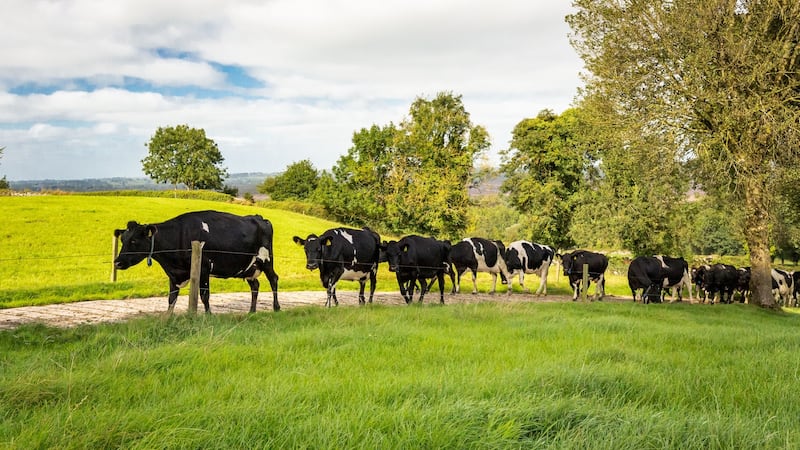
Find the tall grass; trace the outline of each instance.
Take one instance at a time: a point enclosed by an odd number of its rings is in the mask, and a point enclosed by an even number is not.
[[[797,393],[800,316],[768,312],[741,306],[642,305],[629,303],[496,303],[437,306],[337,308],[333,310],[311,307],[270,314],[147,318],[126,323],[68,329],[28,327],[0,333],[0,446],[7,448],[606,448],[798,448],[800,437],[796,422],[800,409]]]

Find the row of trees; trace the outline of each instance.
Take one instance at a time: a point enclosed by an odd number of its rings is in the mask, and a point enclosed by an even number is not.
[[[586,65],[585,84],[573,109],[557,115],[547,110],[516,125],[500,170],[506,178],[502,190],[520,220],[514,225],[517,234],[564,248],[576,245],[622,246],[637,254],[682,251],[692,239],[683,232],[704,216],[713,227],[715,221],[708,211],[722,211],[718,224],[731,225],[742,232],[753,271],[753,302],[771,307],[770,244],[796,248],[799,218],[796,182],[800,163],[800,2],[788,0],[574,0],[576,12],[566,18],[573,31],[572,42]],[[472,124],[459,96],[443,92],[431,100],[418,98],[401,124],[374,125],[354,133],[353,145],[329,172],[322,172],[297,196],[312,195],[336,218],[355,225],[370,225],[398,233],[412,232],[458,238],[468,228],[468,186],[473,179],[475,159],[490,145],[486,130]],[[265,182],[263,189],[274,194],[291,191],[283,177]],[[702,204],[685,201],[688,190],[699,187],[707,196]],[[309,161],[296,171],[316,174]]]

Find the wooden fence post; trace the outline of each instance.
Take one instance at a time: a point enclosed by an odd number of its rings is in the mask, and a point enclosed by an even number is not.
[[[193,314],[197,312],[198,299],[199,295],[199,286],[201,267],[202,248],[204,243],[197,241],[192,241],[192,248],[190,272],[190,287],[188,305],[188,312]]]
[[[110,279],[111,282],[116,282],[117,276],[117,270],[115,264],[115,260],[117,256],[119,238],[115,235],[113,239],[112,248],[112,267]]]
[[[584,264],[583,267],[581,288],[582,290],[581,298],[582,302],[586,302],[588,296],[589,274],[589,268],[588,264]]]

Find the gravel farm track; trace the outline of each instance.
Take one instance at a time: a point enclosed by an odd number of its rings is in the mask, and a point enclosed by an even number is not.
[[[151,297],[153,298],[110,300],[95,300],[58,304],[0,309],[0,330],[9,330],[25,324],[41,323],[45,325],[59,327],[72,327],[87,324],[96,324],[108,322],[119,322],[143,315],[166,315],[167,305],[166,297]],[[468,293],[454,294],[445,293],[445,304],[488,302],[569,302],[572,296],[560,295],[536,296],[532,294],[517,293],[507,296],[503,290],[495,294],[480,293],[473,295]],[[249,292],[231,293],[212,293],[210,301],[211,312],[216,314],[235,313],[247,313],[250,306]],[[324,291],[279,292],[279,301],[282,309],[311,305],[320,307],[324,307],[326,296]],[[406,306],[399,292],[376,292],[373,300],[374,304]],[[338,289],[338,295],[340,306],[350,307],[357,306],[357,292]],[[260,292],[257,311],[268,311],[272,309],[272,296],[269,290]],[[188,295],[183,295],[178,298],[175,308],[176,313],[186,313],[188,305]],[[427,304],[438,302],[438,292],[430,292],[423,301]],[[606,296],[602,301],[630,301],[629,297]],[[199,301],[198,311],[203,311],[203,305]]]

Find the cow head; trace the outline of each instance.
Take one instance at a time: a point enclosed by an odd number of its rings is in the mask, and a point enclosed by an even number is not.
[[[390,272],[397,272],[401,267],[404,255],[407,253],[409,246],[407,243],[401,243],[394,241],[390,241],[388,242],[384,241],[381,247],[389,267]]]
[[[153,236],[156,232],[156,227],[153,225],[142,225],[132,221],[127,224],[127,229],[117,229],[114,233],[116,238],[121,238],[122,246],[119,254],[114,261],[114,266],[118,269],[123,270],[137,264],[153,253]]]
[[[559,255],[555,255],[560,258],[562,263],[563,273],[564,275],[568,275],[571,273],[573,264],[575,258],[574,254],[570,253],[570,254],[563,255],[557,254]]]
[[[518,249],[511,247],[505,251],[503,256],[505,260],[508,270],[513,272],[515,270],[523,268],[523,264]]]
[[[323,244],[321,239],[314,234],[310,234],[305,240],[297,236],[293,236],[293,241],[297,244],[303,246],[307,262],[305,267],[309,270],[315,270],[320,266],[324,257],[323,252]],[[328,245],[330,245],[330,241],[328,241]]]

